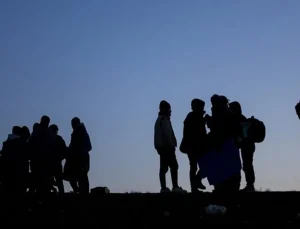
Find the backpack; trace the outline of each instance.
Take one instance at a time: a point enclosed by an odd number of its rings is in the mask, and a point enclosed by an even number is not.
[[[255,143],[262,143],[264,141],[266,134],[266,128],[263,122],[257,119],[252,116],[252,117],[247,120],[250,122],[250,125],[248,129],[248,136],[252,138]]]

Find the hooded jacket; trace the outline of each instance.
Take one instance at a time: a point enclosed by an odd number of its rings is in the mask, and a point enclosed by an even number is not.
[[[72,152],[70,153],[86,154],[93,149],[92,148],[92,147],[89,135],[87,132],[86,128],[82,122],[81,124],[76,127],[73,131],[72,135],[71,136],[71,141],[69,146],[69,150]]]
[[[160,114],[157,119],[155,123],[154,132],[154,146],[156,150],[174,150],[177,146],[177,142],[172,126],[170,119],[168,116]]]

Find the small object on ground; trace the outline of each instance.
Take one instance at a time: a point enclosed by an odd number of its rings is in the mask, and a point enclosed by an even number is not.
[[[227,212],[227,208],[224,206],[214,205],[210,205],[208,206],[207,206],[205,210],[208,215],[223,215]]]
[[[170,189],[166,187],[167,188],[161,188],[160,194],[161,193],[171,193],[171,190]]]
[[[97,193],[98,194],[109,194],[110,192],[110,190],[106,187],[96,187],[92,189],[91,190],[92,195],[93,194]]]
[[[176,187],[172,189],[172,192],[175,193],[184,193],[182,194],[187,193],[187,191],[180,187]]]

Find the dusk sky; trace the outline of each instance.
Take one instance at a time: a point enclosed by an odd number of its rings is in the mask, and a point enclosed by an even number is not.
[[[86,126],[92,141],[90,180],[91,187],[106,186],[113,192],[137,191],[142,192],[159,192],[160,188],[158,176],[159,158],[154,148],[154,123],[156,119],[160,100],[165,99],[172,104],[172,123],[179,144],[182,137],[183,121],[190,109],[190,101],[194,98],[200,98],[206,101],[206,111],[210,113],[210,98],[214,93],[226,95],[229,99],[241,102],[245,116],[253,115],[265,122],[267,133],[266,141],[257,145],[254,163],[257,177],[256,188],[276,190],[300,190],[300,121],[296,115],[294,106],[300,99],[300,0],[254,0],[250,1],[226,0],[59,0],[0,0],[0,75],[1,117],[0,140],[4,141],[14,125],[26,125],[30,127],[45,114],[51,117],[51,123],[59,125],[60,133],[69,145],[72,130],[70,123],[74,116],[79,116]],[[187,156],[176,150],[179,166],[179,184],[189,191],[189,166]],[[171,188],[170,174],[167,182]]]

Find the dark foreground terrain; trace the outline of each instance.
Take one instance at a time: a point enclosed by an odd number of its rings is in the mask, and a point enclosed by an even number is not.
[[[196,196],[189,194],[184,195],[174,194],[91,194],[88,196],[82,196],[67,194],[62,197],[50,197],[41,203],[32,197],[18,200],[3,196],[1,196],[0,211],[1,222],[3,226],[15,224],[40,224],[58,226],[63,228],[76,227],[81,224],[90,225],[107,228],[159,228],[159,226],[166,228],[183,227],[188,228],[194,225],[198,225],[215,224],[243,224],[247,228],[255,228],[263,224],[276,225],[284,225],[284,228],[299,228],[300,222],[300,193],[296,192],[258,192],[256,193],[243,193],[233,196],[216,196],[210,193],[204,193]],[[226,206],[228,210],[226,214],[222,216],[215,216],[207,215],[205,211],[205,207],[210,204],[217,204]]]

